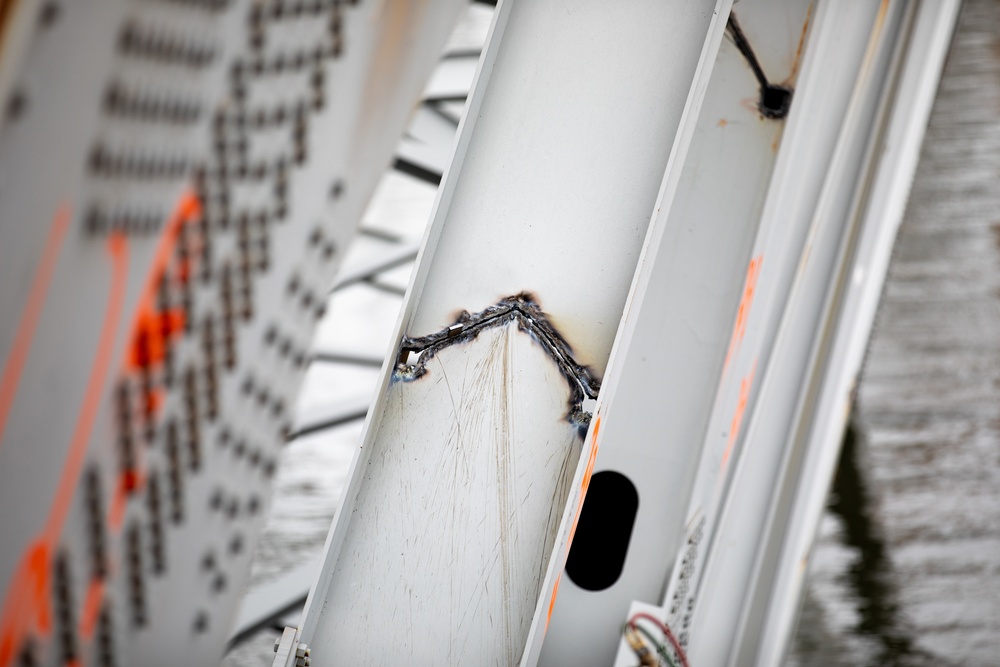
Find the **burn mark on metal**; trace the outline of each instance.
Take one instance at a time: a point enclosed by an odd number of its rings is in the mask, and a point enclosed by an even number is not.
[[[401,343],[393,377],[397,380],[408,382],[419,379],[427,373],[426,365],[437,352],[449,346],[472,341],[484,330],[501,327],[516,320],[519,330],[528,333],[555,363],[568,383],[570,390],[569,410],[566,416],[568,421],[578,427],[584,435],[593,414],[584,407],[586,401],[596,400],[600,387],[600,382],[588,367],[578,364],[573,357],[572,348],[545,315],[532,293],[522,292],[501,300],[496,304],[474,314],[462,311],[454,323],[437,332],[418,338],[404,337]]]
[[[769,82],[739,24],[735,15],[730,15],[727,27],[735,45],[744,57],[758,81],[760,86],[760,99],[758,105],[761,114],[770,119],[783,119],[788,113],[793,93],[792,89]]]

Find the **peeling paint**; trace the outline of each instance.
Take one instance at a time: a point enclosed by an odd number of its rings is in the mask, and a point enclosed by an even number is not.
[[[600,387],[600,379],[595,377],[591,369],[575,362],[571,347],[548,319],[532,294],[522,292],[501,300],[496,304],[474,314],[462,310],[454,323],[437,332],[418,338],[404,337],[400,345],[393,377],[397,381],[409,382],[417,380],[427,374],[427,362],[440,350],[452,345],[472,341],[484,330],[503,326],[516,320],[519,330],[529,334],[556,364],[570,387],[569,407],[566,417],[568,421],[578,427],[581,437],[585,434],[593,413],[584,408],[584,401],[596,400]]]

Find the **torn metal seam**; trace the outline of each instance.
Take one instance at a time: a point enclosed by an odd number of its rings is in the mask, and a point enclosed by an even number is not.
[[[571,393],[570,408],[567,419],[578,426],[586,426],[590,419],[590,413],[583,409],[583,400],[596,399],[600,388],[600,380],[594,377],[590,369],[577,363],[573,357],[571,347],[548,320],[530,293],[523,292],[514,296],[508,297],[478,313],[473,314],[463,311],[454,324],[427,336],[417,338],[403,337],[394,375],[395,379],[406,381],[416,380],[426,373],[426,364],[439,350],[452,345],[471,341],[486,329],[502,326],[517,319],[519,329],[530,334],[556,364],[569,384]],[[414,363],[409,363],[409,353],[417,353],[418,357]]]

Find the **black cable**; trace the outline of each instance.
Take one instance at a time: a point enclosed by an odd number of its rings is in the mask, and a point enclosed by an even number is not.
[[[768,89],[770,85],[750,45],[740,27],[735,15],[730,15],[727,26],[732,36],[735,45],[747,61],[755,75],[762,89]]]

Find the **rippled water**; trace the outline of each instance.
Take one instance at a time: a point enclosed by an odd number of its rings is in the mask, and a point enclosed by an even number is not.
[[[816,546],[790,665],[1000,665],[1000,1],[967,0],[946,66],[868,356],[855,411]],[[288,447],[279,476],[273,511],[254,564],[254,582],[260,583],[321,551],[361,428],[357,423],[303,438]],[[334,297],[316,344],[376,356],[386,352],[400,297],[370,285],[360,285]],[[388,175],[366,218],[366,226],[408,238],[419,238],[434,197],[433,189],[400,175]],[[303,401],[313,407],[374,390],[378,370],[324,363],[310,369]],[[228,656],[225,665],[270,665],[273,633],[265,630]],[[356,258],[379,251],[380,240],[363,236],[353,251]],[[402,267],[382,280],[404,286],[410,267]],[[470,30],[486,31],[482,15]]]

